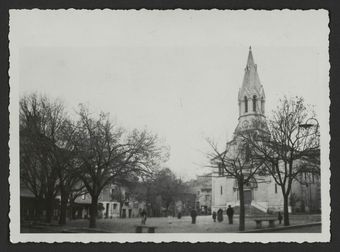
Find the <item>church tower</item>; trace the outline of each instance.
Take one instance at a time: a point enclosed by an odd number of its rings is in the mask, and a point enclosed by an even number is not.
[[[249,52],[244,74],[243,82],[238,94],[238,99],[239,111],[238,124],[236,128],[232,139],[227,144],[227,155],[231,157],[238,156],[238,151],[245,151],[237,147],[243,146],[242,135],[246,130],[251,132],[253,131],[264,136],[271,136],[266,122],[265,109],[265,94],[257,70],[257,66],[254,61],[252,50],[249,47]],[[244,204],[248,207],[250,212],[254,213],[258,212],[265,213],[269,210],[282,211],[283,205],[283,198],[278,189],[275,181],[269,176],[259,176],[256,173],[252,180],[243,185]],[[240,206],[240,200],[237,180],[231,176],[228,177],[219,170],[219,176],[212,177],[212,210],[226,209],[229,204],[236,209]],[[244,176],[252,170],[251,163],[244,160],[243,171]],[[246,158],[247,148],[244,154],[241,158]],[[260,183],[257,181],[263,181]]]
[[[257,66],[254,61],[251,46],[249,49],[248,57],[243,80],[242,86],[239,90],[238,94],[239,116],[238,121],[238,125],[235,132],[251,127],[251,124],[254,119],[265,119],[265,95],[263,87],[260,81],[259,76],[257,70]]]

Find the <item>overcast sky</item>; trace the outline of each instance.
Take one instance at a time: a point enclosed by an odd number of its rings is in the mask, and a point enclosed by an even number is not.
[[[325,11],[134,11],[10,11],[11,92],[21,95],[36,91],[64,101],[68,111],[72,114],[79,103],[88,103],[93,110],[107,112],[121,125],[128,128],[146,128],[157,134],[171,147],[170,160],[165,164],[185,180],[208,170],[202,168],[207,162],[205,154],[209,149],[204,138],[209,137],[221,143],[230,139],[237,124],[238,114],[237,94],[242,82],[248,51],[251,44],[255,62],[258,66],[259,76],[266,94],[266,109],[267,115],[274,109],[280,97],[298,95],[304,97],[307,103],[314,105],[320,122],[328,122],[328,18]]]

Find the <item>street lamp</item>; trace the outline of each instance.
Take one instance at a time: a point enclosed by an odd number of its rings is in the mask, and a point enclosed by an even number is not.
[[[315,118],[309,118],[304,124],[300,124],[299,127],[306,129],[308,129],[315,126],[316,127],[316,131],[317,131],[319,127],[319,123],[317,119]],[[316,124],[310,123],[310,121],[314,121],[315,123]]]

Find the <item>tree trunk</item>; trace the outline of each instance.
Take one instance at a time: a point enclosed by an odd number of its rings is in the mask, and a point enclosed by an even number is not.
[[[34,204],[35,209],[34,216],[34,220],[41,220],[43,215],[44,201],[42,198],[36,198],[35,201],[35,206]]]
[[[61,192],[61,197],[60,210],[59,223],[60,225],[64,225],[66,224],[67,210],[67,205],[69,196],[68,193],[63,192],[62,194]]]
[[[91,195],[92,199],[90,209],[90,220],[89,227],[92,228],[96,228],[96,224],[97,210],[98,202],[98,198],[97,194],[96,196]]]
[[[240,206],[239,223],[239,231],[244,231],[245,229],[245,214],[244,197],[244,182],[243,175],[242,177],[238,179],[238,186],[239,192]]]
[[[120,205],[119,214],[119,218],[122,218],[122,211],[123,205],[123,201],[119,201]]]
[[[69,220],[73,220],[74,218],[74,212],[73,214],[74,210],[74,202],[75,200],[73,196],[71,196],[70,199],[69,214]]]
[[[285,226],[289,226],[290,225],[289,220],[289,213],[288,209],[289,201],[289,194],[283,194],[284,202],[284,224]]]
[[[46,221],[47,223],[51,223],[52,222],[53,208],[54,198],[50,197],[46,199]]]

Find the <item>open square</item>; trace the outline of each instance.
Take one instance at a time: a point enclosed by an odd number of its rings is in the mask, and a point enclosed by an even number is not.
[[[329,159],[329,97],[328,14],[326,10],[292,11],[171,10],[166,11],[124,10],[10,10],[10,143],[10,185],[11,197],[10,226],[12,242],[44,241],[48,242],[149,241],[167,241],[260,242],[280,241],[313,242],[328,241],[330,236]]]

